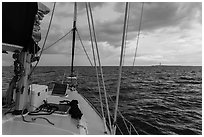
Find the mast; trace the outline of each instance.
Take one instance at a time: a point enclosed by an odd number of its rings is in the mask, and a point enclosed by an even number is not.
[[[14,76],[11,82],[7,91],[7,104],[9,107],[14,99],[15,105],[14,111],[11,113],[15,115],[19,115],[29,110],[30,104],[30,99],[31,93],[29,87],[31,80],[31,74],[32,62],[36,61],[34,54],[38,52],[38,43],[40,40],[40,34],[39,30],[40,21],[44,16],[44,15],[48,14],[50,10],[44,5],[40,3],[34,2],[29,2],[15,3],[13,2],[9,3],[5,2],[2,7],[3,12],[2,17],[2,21],[3,21],[2,25],[3,30],[2,32],[3,42],[5,46],[3,46],[5,51],[9,51],[14,52],[13,56],[14,62]],[[39,10],[41,14],[38,14]]]
[[[71,76],[75,75],[73,74],[74,72],[73,66],[74,64],[73,65],[74,61],[74,57],[75,45],[75,39],[76,27],[77,13],[77,4],[75,1],[74,6],[74,13],[73,26],[73,30],[72,28],[73,33],[72,48],[72,54],[71,69]]]
[[[37,2],[19,2],[21,3],[15,2],[4,2],[2,5],[2,42],[6,44],[9,49],[4,51],[10,51],[14,52],[13,56],[12,56],[15,61],[14,62],[14,76],[11,82],[10,83],[9,88],[7,91],[7,104],[9,108],[13,99],[15,103],[15,107],[11,114],[18,115],[19,115],[23,113],[23,111],[28,109],[29,100],[28,96],[30,95],[29,89],[29,85],[30,81],[29,77],[31,66],[31,55],[33,51],[32,48],[37,48],[32,38],[34,21],[38,10],[38,6]],[[21,49],[19,52],[19,48]],[[16,45],[14,46],[11,45]]]
[[[31,56],[28,51],[24,51],[26,52],[21,52],[19,55],[18,59],[20,64],[22,64],[21,69],[21,77],[19,81],[20,82],[17,82],[16,92],[15,105],[15,109],[14,114],[18,115],[24,112],[21,112],[25,109],[27,109],[26,105],[28,102],[28,92],[30,80],[29,79],[29,75],[31,68],[30,62]]]

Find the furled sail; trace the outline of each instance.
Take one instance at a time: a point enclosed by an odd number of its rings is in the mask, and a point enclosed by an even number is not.
[[[49,13],[50,11],[50,9],[46,6],[43,4],[39,2],[38,3],[38,10],[36,15],[35,16],[35,20],[33,28],[33,32],[32,37],[33,39],[36,43],[37,44],[41,39],[40,25],[40,21],[43,20],[44,16],[45,15]]]
[[[35,14],[36,15],[38,10],[38,6],[37,3],[27,2],[3,2],[2,5],[2,42],[7,44],[16,45],[22,47],[26,50],[31,49],[33,49],[28,46],[33,46],[35,45],[33,40],[32,37],[33,26],[35,18]]]
[[[42,3],[26,2],[3,2],[2,5],[2,39],[3,51],[15,51],[15,49],[19,50],[20,49],[28,50],[31,53],[36,53],[40,48],[38,47],[38,43],[41,39],[40,26],[40,20],[42,20],[44,16],[50,12],[50,9],[43,4]]]

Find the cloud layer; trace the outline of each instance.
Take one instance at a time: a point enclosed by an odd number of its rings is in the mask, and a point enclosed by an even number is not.
[[[154,2],[150,3],[145,3],[143,12],[141,28],[141,32],[137,57],[137,65],[147,65],[158,64],[159,62],[163,62],[163,64],[196,65],[201,65],[202,63],[202,12],[202,3],[196,2],[170,2],[172,3],[162,2],[157,3]],[[94,2],[96,3],[91,3],[96,31],[97,39],[100,50],[103,65],[118,65],[123,27],[124,17],[125,3],[118,2],[114,3],[104,3]],[[51,29],[46,46],[50,45],[69,31],[71,30],[73,17],[73,3],[57,3]],[[137,35],[139,27],[140,18],[142,3],[136,2],[130,4],[130,10],[128,28],[125,65],[132,65],[133,58],[136,46]],[[54,53],[56,60],[62,60],[54,64],[59,65],[64,65],[63,61],[63,57],[71,55],[71,45],[72,33],[54,46],[45,51],[43,55],[50,58]],[[87,21],[85,5],[84,3],[78,3],[77,27],[88,53],[91,55],[91,47],[89,35],[89,31]],[[77,36],[76,55],[77,60],[76,64],[80,65],[81,59],[88,63]],[[45,17],[41,25],[42,36],[46,36],[45,35],[50,17],[50,14]],[[43,3],[51,9],[53,4],[54,3]],[[41,64],[49,65],[48,61],[43,60]],[[42,45],[43,39],[42,39],[39,45]],[[82,64],[86,66],[90,64]]]

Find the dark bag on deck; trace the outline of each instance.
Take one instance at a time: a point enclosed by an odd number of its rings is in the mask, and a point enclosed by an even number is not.
[[[77,119],[81,119],[82,115],[83,115],[81,111],[78,106],[78,101],[77,100],[73,100],[70,102],[70,106],[71,108],[69,110],[69,114],[70,114],[72,118]]]

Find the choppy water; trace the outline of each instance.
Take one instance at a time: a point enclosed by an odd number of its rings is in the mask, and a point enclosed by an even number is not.
[[[120,97],[119,108],[122,113],[128,120],[132,122],[139,134],[161,135],[162,134],[176,134],[183,135],[190,134],[197,135],[202,135],[202,67],[165,66],[155,67],[151,66],[147,67],[125,67],[123,69]],[[98,100],[99,96],[98,91],[95,73],[95,69],[91,67],[76,67],[76,71],[78,72],[78,82],[79,84],[78,91],[92,102],[99,111],[100,109],[100,104]],[[35,72],[32,78],[33,83],[48,84],[50,89],[53,81],[62,81],[64,71],[69,72],[70,67],[38,67]],[[116,88],[118,75],[118,67],[103,67],[105,81],[107,92],[113,101],[115,101]],[[7,89],[9,81],[12,77],[13,73],[12,67],[3,67],[2,78],[2,86],[3,92]],[[125,131],[125,127],[120,117],[117,122],[122,131]],[[114,104],[109,100],[110,109],[113,113]],[[120,131],[116,132],[120,135]]]

